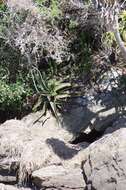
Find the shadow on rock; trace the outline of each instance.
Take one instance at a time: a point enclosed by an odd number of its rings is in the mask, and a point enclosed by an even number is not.
[[[65,160],[70,159],[76,155],[79,151],[80,149],[73,148],[69,147],[62,141],[58,139],[54,138],[49,138],[51,139],[47,139],[46,142],[49,146],[51,146],[52,149],[55,154],[60,157],[60,158]]]

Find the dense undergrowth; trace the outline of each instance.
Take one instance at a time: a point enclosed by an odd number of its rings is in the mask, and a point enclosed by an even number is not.
[[[0,93],[0,120],[3,121],[8,118],[17,117],[21,117],[26,113],[40,109],[44,109],[44,113],[49,108],[57,118],[57,111],[63,111],[63,105],[65,101],[71,97],[80,96],[84,95],[86,89],[91,87],[96,83],[99,77],[106,67],[108,69],[112,66],[116,65],[115,61],[117,61],[115,57],[119,55],[118,47],[112,33],[107,33],[106,27],[101,21],[93,8],[88,2],[84,3],[79,1],[75,4],[65,0],[61,1],[57,0],[48,1],[50,0],[28,0],[27,2],[22,0],[16,1],[11,0],[6,2],[1,2],[0,7]],[[125,12],[120,17],[120,31],[125,42]],[[101,51],[105,58],[102,67],[100,63],[101,59],[94,59],[95,55],[100,55]],[[114,59],[110,59],[113,52],[114,54]],[[105,42],[109,45],[109,50],[107,46]]]

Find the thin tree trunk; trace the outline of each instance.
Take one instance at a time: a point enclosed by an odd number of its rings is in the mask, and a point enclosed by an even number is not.
[[[116,23],[116,27],[113,28],[114,35],[117,43],[121,51],[123,57],[126,61],[126,48],[124,43],[120,35],[119,29],[118,18],[117,16],[115,22]]]

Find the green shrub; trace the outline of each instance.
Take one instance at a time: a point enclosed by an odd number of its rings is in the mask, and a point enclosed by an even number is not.
[[[0,11],[5,11],[6,9],[6,5],[3,3],[1,3],[0,6]]]
[[[75,29],[78,25],[78,22],[75,20],[71,19],[69,25],[69,29],[71,30]]]
[[[35,0],[36,3],[39,8],[40,12],[43,13],[48,16],[52,19],[56,18],[60,18],[58,17],[61,16],[61,11],[59,7],[59,1],[57,0],[52,0],[51,2],[47,2],[47,0]]]
[[[26,96],[30,95],[31,93],[31,92],[30,88],[28,88],[23,84],[19,82],[8,84],[4,81],[1,80],[0,83],[0,110],[4,111],[10,109],[8,110],[15,111],[21,111],[21,109],[23,105],[23,101],[25,100]]]

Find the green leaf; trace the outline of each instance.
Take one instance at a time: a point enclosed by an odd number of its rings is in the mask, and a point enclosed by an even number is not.
[[[63,89],[64,88],[72,87],[71,86],[71,84],[69,83],[60,83],[55,89],[55,91],[59,91]]]
[[[72,96],[69,94],[61,94],[63,95],[58,95],[56,96],[56,100],[60,99],[64,99]]]

